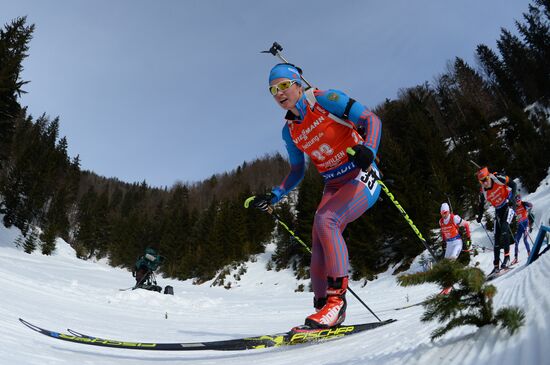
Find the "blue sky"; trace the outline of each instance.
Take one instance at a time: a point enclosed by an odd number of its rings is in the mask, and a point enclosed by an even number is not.
[[[455,1],[439,0],[337,1],[183,0],[179,1],[111,0],[78,1],[0,0],[0,19],[4,25],[18,16],[26,16],[36,27],[22,78],[31,81],[21,101],[35,117],[43,113],[61,120],[61,134],[68,138],[70,156],[80,155],[83,168],[128,182],[143,181],[155,186],[170,186],[177,181],[190,182],[203,180],[214,174],[232,170],[244,162],[278,151],[285,153],[280,131],[284,115],[267,91],[268,72],[278,59],[261,53],[275,41],[283,45],[286,58],[304,69],[304,75],[315,87],[340,89],[372,109],[388,98],[396,98],[399,89],[431,81],[446,70],[447,62],[459,56],[474,66],[475,46],[483,42],[494,49],[502,27],[515,31],[514,21],[522,18],[530,1],[469,0]]]

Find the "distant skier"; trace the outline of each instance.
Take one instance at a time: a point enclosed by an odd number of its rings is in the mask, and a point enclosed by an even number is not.
[[[495,227],[494,268],[490,275],[497,273],[502,269],[508,268],[510,261],[510,246],[512,239],[509,225],[514,217],[516,205],[516,195],[517,187],[514,181],[507,176],[497,173],[490,173],[487,167],[483,167],[476,174],[478,180],[481,185],[479,199],[478,212],[476,222],[481,223],[485,202],[488,201],[495,209]],[[500,258],[500,249],[504,249],[504,260],[499,268]]]
[[[531,255],[530,254],[530,246],[528,240],[528,230],[530,223],[529,216],[530,212],[533,207],[533,204],[522,200],[519,193],[516,197],[516,215],[518,223],[516,233],[514,238],[515,244],[514,261],[513,259],[512,264],[517,264],[518,262],[519,245],[522,238],[523,237],[524,244],[527,252],[527,256]]]
[[[341,324],[345,319],[349,264],[348,251],[342,233],[347,225],[358,218],[377,201],[381,189],[376,182],[378,172],[374,159],[378,149],[382,130],[380,119],[365,107],[339,90],[304,89],[300,75],[302,70],[291,64],[283,63],[272,67],[269,78],[269,90],[275,101],[282,109],[287,110],[282,135],[289,156],[290,172],[279,186],[273,188],[269,194],[254,197],[253,204],[257,209],[266,210],[291,191],[303,179],[306,167],[306,154],[323,177],[325,185],[322,198],[314,217],[312,236],[312,252],[310,272],[314,297],[315,313],[306,318],[305,324],[314,328],[328,328]],[[346,152],[347,148],[353,148],[353,156]]]
[[[462,238],[458,227],[464,227],[467,239],[466,244],[466,248],[469,249],[471,242],[471,237],[469,223],[463,219],[458,215],[451,213],[449,205],[446,203],[442,203],[440,210],[441,218],[439,221],[441,231],[441,235],[446,245],[444,259],[456,260],[460,254],[463,248]],[[452,288],[453,287],[447,287],[442,290],[440,294],[448,295]]]
[[[467,239],[466,244],[466,248],[469,248],[471,240],[470,229],[468,221],[462,219],[459,215],[451,213],[448,203],[442,203],[440,210],[441,218],[439,222],[442,237],[446,244],[445,254],[444,258],[449,259],[457,259],[463,247],[462,238],[459,231],[459,227],[464,227]]]

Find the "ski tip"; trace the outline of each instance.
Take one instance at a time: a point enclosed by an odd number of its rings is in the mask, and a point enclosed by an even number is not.
[[[19,320],[22,324],[31,329],[35,331],[40,332],[41,330],[40,328],[21,318],[19,318]]]

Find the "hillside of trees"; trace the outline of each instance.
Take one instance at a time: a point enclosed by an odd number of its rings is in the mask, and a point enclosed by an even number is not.
[[[0,29],[0,211],[5,227],[17,226],[22,232],[16,243],[29,252],[37,250],[50,255],[55,248],[55,237],[61,237],[70,243],[82,259],[107,257],[112,265],[131,268],[146,247],[154,247],[168,258],[160,269],[165,275],[182,279],[193,278],[199,283],[214,277],[224,266],[248,260],[250,256],[262,252],[275,231],[277,247],[273,260],[274,268],[293,267],[299,277],[307,277],[309,255],[283,230],[277,229],[274,220],[267,214],[243,207],[244,200],[251,195],[266,192],[289,172],[285,157],[278,155],[263,157],[197,183],[182,183],[163,189],[101,177],[90,171],[81,171],[78,155],[72,159],[67,153],[68,140],[59,135],[60,118],[32,117],[18,101],[27,81],[21,79],[22,67],[34,29],[23,16]],[[479,187],[474,175],[476,169],[470,160],[520,179],[525,191],[533,191],[547,174],[550,160],[550,0],[535,0],[516,23],[518,36],[502,28],[496,51],[481,43],[475,50],[477,65],[471,65],[459,58],[449,61],[445,71],[435,77],[433,82],[402,90],[396,100],[388,100],[374,110],[383,120],[383,134],[379,152],[380,166],[388,186],[431,245],[438,245],[437,238],[428,235],[437,225],[440,203],[449,200],[456,212],[466,218],[471,218]],[[406,267],[424,248],[391,202],[382,193],[380,201],[362,217],[348,226],[344,234],[348,243],[354,278],[370,278],[397,262]],[[315,168],[309,168],[292,201],[286,199],[277,206],[277,212],[306,243],[310,241],[312,221],[324,185]]]

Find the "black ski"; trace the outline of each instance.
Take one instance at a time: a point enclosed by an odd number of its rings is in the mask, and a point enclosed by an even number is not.
[[[286,346],[299,344],[312,343],[335,339],[361,332],[377,328],[396,321],[395,319],[390,319],[385,321],[343,326],[329,329],[310,330],[305,332],[300,332],[290,331],[278,334],[219,341],[198,342],[186,343],[155,343],[133,342],[124,341],[100,338],[82,334],[73,330],[69,330],[70,334],[61,333],[44,329],[39,327],[19,318],[24,325],[37,332],[53,338],[70,342],[105,347],[142,350],[181,351],[206,350],[232,351]]]
[[[491,281],[511,271],[515,267],[507,267],[509,268],[501,269],[498,273],[490,274],[488,275],[486,279],[487,282]]]

